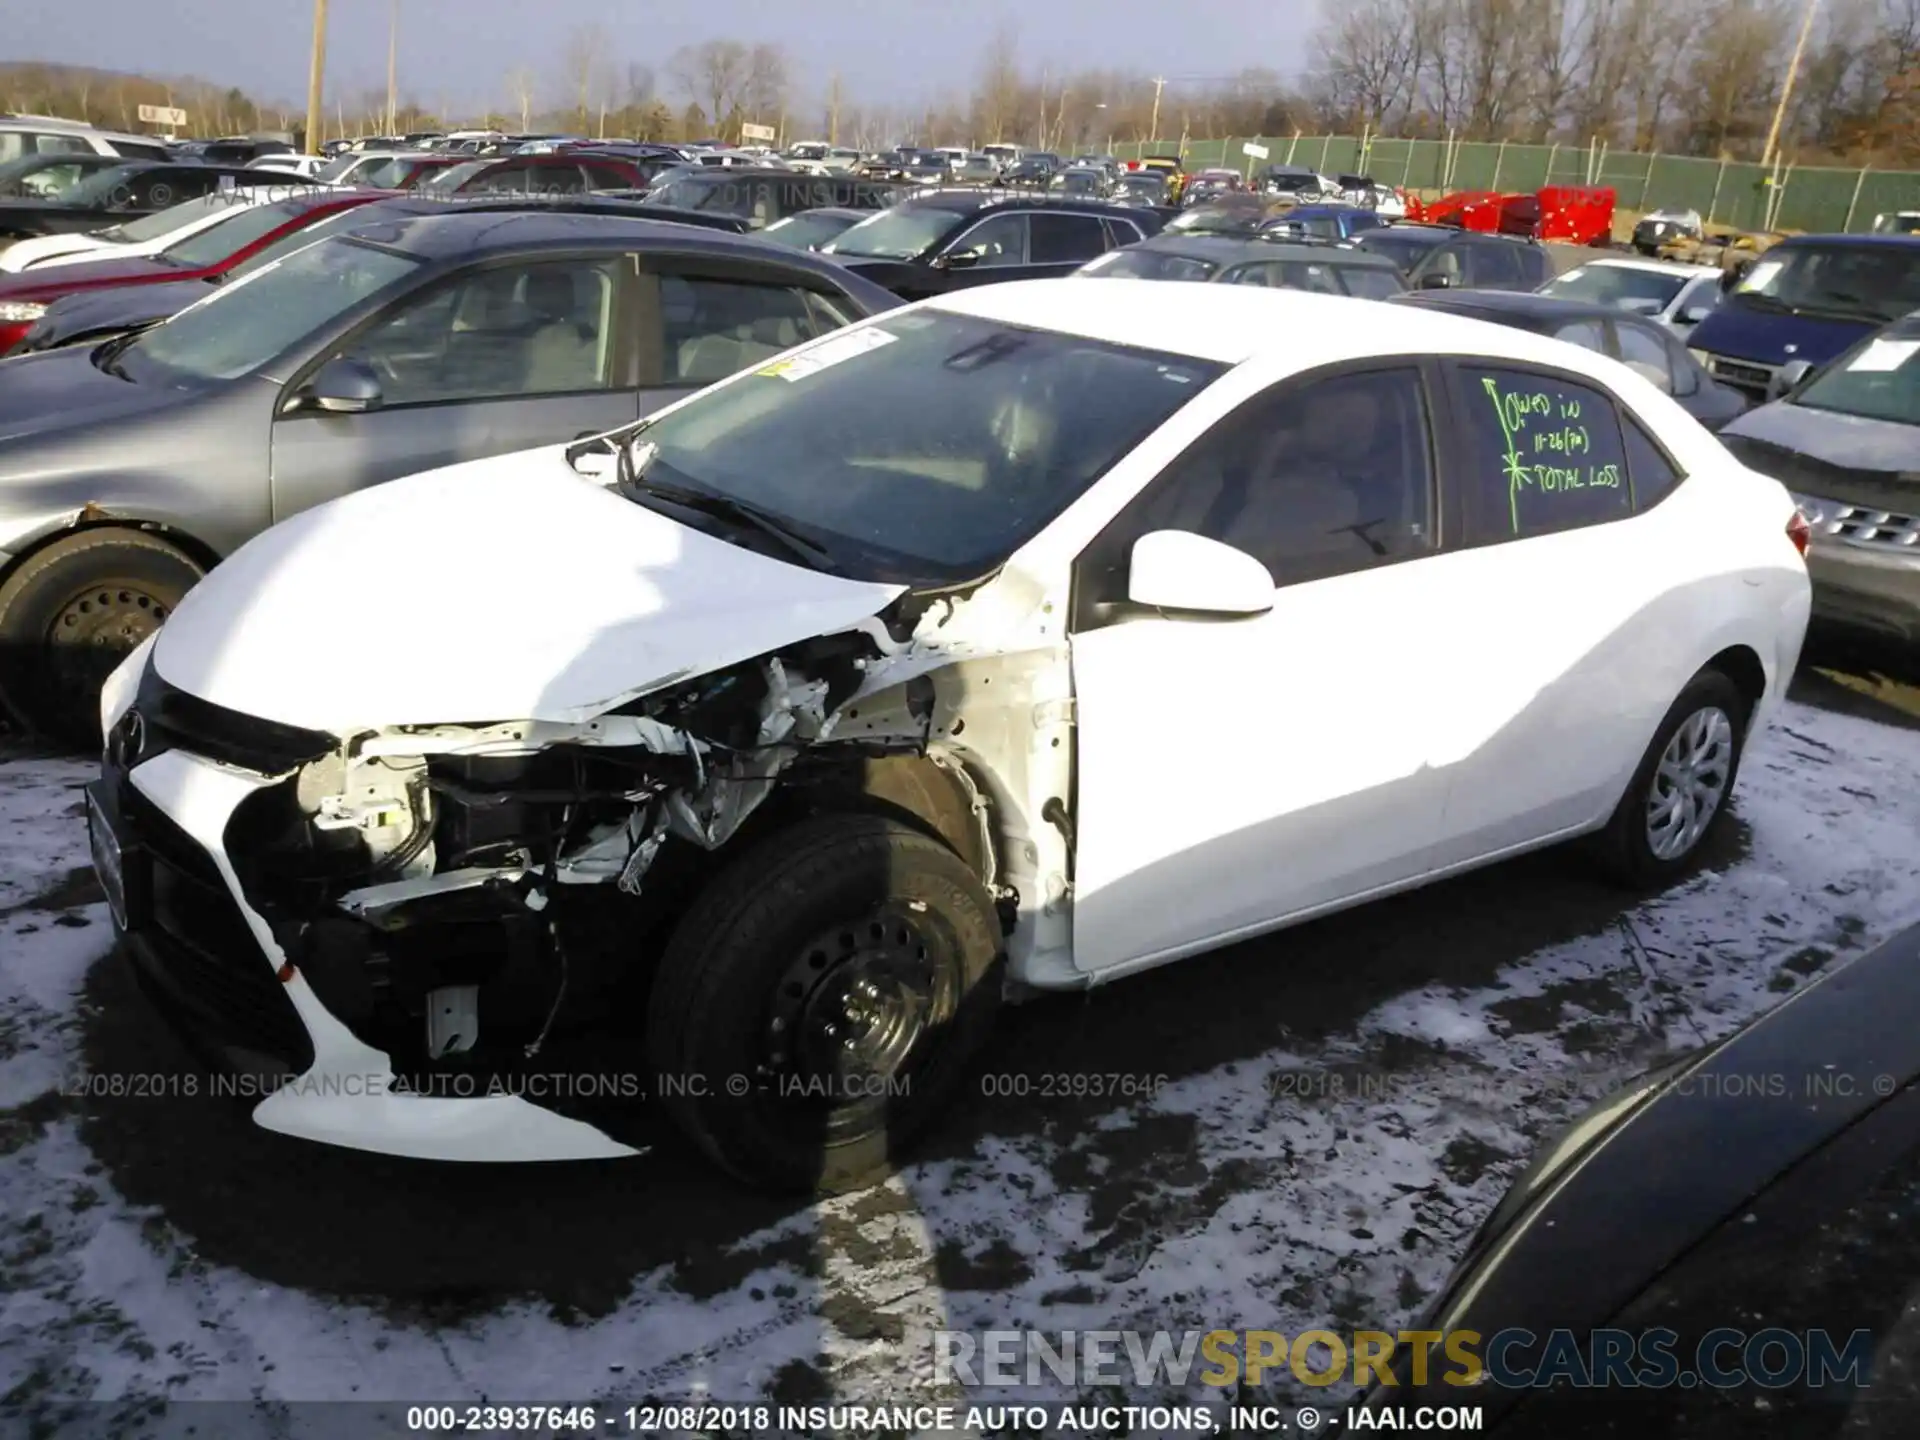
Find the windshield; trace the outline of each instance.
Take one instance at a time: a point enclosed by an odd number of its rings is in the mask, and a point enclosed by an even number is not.
[[[1219,268],[1214,262],[1142,248],[1114,250],[1082,266],[1077,274],[1113,278],[1135,278],[1155,280],[1207,281]]]
[[[1383,255],[1392,260],[1404,270],[1411,269],[1439,244],[1442,237],[1432,234],[1403,232],[1390,228],[1370,232],[1358,240],[1360,247]]]
[[[1554,278],[1541,287],[1541,293],[1607,305],[1643,314],[1659,314],[1672,304],[1691,277],[1687,275],[1648,270],[1635,267],[1596,264],[1576,268]]]
[[[351,205],[329,214],[311,224],[290,231],[264,246],[228,272],[227,277],[229,283],[237,281],[356,223],[368,222],[371,218],[360,205]]]
[[[773,241],[797,248],[810,249],[823,244],[848,229],[853,222],[853,217],[812,212],[804,212],[778,221],[768,226],[760,232],[760,238]]]
[[[1762,255],[1729,297],[1739,305],[1888,323],[1920,308],[1920,245],[1828,245],[1784,245]]]
[[[934,206],[903,206],[879,213],[853,226],[823,248],[825,253],[865,258],[912,259],[921,256],[952,234],[967,217],[965,212]]]
[[[1790,400],[1795,406],[1920,427],[1920,329],[1899,335],[1879,335],[1815,376]]]
[[[98,233],[117,242],[140,243],[158,240],[217,211],[231,209],[236,202],[229,195],[213,194],[115,225]]]
[[[371,162],[351,177],[353,185],[376,189],[403,189],[408,179],[423,163],[420,157],[394,157],[389,159]]]
[[[101,206],[126,198],[124,188],[148,167],[143,164],[114,167],[100,171],[77,184],[64,195],[63,204],[81,207]]]
[[[713,178],[696,172],[673,177],[662,183],[657,179],[646,195],[647,202],[687,210],[712,210],[744,216],[753,214],[753,195],[751,189],[731,180]]]
[[[1217,365],[929,309],[839,333],[704,393],[649,424],[639,437],[654,447],[641,483],[722,495],[785,522],[822,546],[842,573],[897,583],[952,583],[989,573],[1222,371]]]
[[[338,181],[357,165],[361,164],[366,159],[362,153],[347,151],[339,155],[315,172],[315,179],[324,182]]]
[[[456,191],[463,185],[497,162],[490,160],[476,160],[453,165],[437,171],[424,179],[417,188],[422,191],[445,193]]]
[[[236,208],[230,215],[207,226],[161,250],[160,257],[177,266],[197,269],[213,265],[261,239],[308,207],[290,202]]]
[[[164,372],[196,380],[230,380],[258,369],[352,306],[404,278],[421,264],[418,260],[341,236],[297,251],[281,261],[222,288],[136,339],[119,358],[124,365],[151,364]]]

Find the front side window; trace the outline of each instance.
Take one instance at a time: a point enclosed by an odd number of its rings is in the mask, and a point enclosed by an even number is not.
[[[371,366],[380,377],[386,406],[592,391],[609,387],[611,369],[613,300],[618,261],[551,262],[493,267],[470,272],[436,288],[360,333],[339,352]]]
[[[1010,267],[1025,264],[1027,260],[1028,217],[1024,214],[1003,213],[992,216],[965,233],[955,242],[951,255],[972,257],[976,268]]]
[[[1120,572],[1095,582],[1105,599],[1124,595],[1126,561],[1135,539],[1158,529],[1183,529],[1227,543],[1261,560],[1281,586],[1320,579],[1426,554],[1433,546],[1431,440],[1423,382],[1412,366],[1340,375],[1287,386],[1248,402],[1173,463],[1096,542],[1103,568]]]
[[[704,385],[719,381],[837,326],[826,321],[806,291],[784,286],[671,274],[660,276],[663,373],[661,383],[668,385]]]
[[[1398,232],[1390,226],[1365,234],[1357,243],[1363,248],[1385,256],[1405,271],[1411,272],[1425,260],[1438,246],[1438,238],[1429,234]]]
[[[1463,487],[1467,501],[1469,538],[1479,542],[1530,537],[1612,521],[1631,514],[1632,500],[1620,421],[1612,399],[1599,389],[1543,372],[1465,363],[1459,365],[1461,425],[1468,443],[1470,469]]]
[[[414,258],[340,237],[296,252],[282,261],[228,285],[136,338],[119,359],[131,371],[150,366],[155,380],[223,381],[256,371],[356,305],[413,274],[420,262]]]
[[[825,547],[844,574],[909,583],[942,583],[976,578],[994,569],[1222,372],[1215,364],[927,308],[829,336],[808,348],[709,391],[650,422],[637,437],[649,458],[641,482],[720,495],[780,518]]]
[[[1471,284],[1477,287],[1494,288],[1516,286],[1523,278],[1519,254],[1515,247],[1498,241],[1473,245],[1468,252],[1468,270]]]

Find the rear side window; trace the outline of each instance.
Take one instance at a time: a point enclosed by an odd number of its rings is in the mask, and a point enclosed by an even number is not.
[[[1092,216],[1040,212],[1032,215],[1030,221],[1030,264],[1081,262],[1094,258],[1106,248],[1106,234],[1101,218]]]
[[[1676,487],[1682,478],[1679,469],[1640,423],[1630,415],[1625,417],[1624,436],[1627,465],[1635,511],[1645,511],[1658,503]]]
[[[1458,400],[1469,448],[1465,486],[1466,527],[1470,543],[1486,543],[1548,534],[1626,518],[1633,506],[1621,420],[1610,397],[1598,389],[1547,372],[1462,363],[1455,372],[1463,390]]]

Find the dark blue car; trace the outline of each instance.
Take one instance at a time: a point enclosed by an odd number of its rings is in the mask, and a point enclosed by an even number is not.
[[[1373,211],[1351,206],[1320,205],[1296,207],[1263,223],[1260,227],[1261,233],[1274,233],[1342,241],[1389,223]]]
[[[1697,325],[1687,342],[1716,379],[1765,402],[1780,370],[1796,360],[1823,366],[1870,333],[1920,307],[1920,236],[1880,235],[1826,235],[1789,238],[1761,254],[1720,306]]]

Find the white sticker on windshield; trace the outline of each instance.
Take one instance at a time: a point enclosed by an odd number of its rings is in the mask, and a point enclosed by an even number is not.
[[[1760,290],[1770,283],[1783,267],[1783,262],[1769,261],[1756,264],[1749,273],[1739,288],[1743,290]]]
[[[860,355],[869,353],[894,341],[898,336],[876,327],[867,327],[829,338],[801,353],[783,358],[756,370],[756,375],[793,382]]]
[[[1920,350],[1920,340],[1898,340],[1876,339],[1847,366],[1850,372],[1891,372],[1897,370]]]

